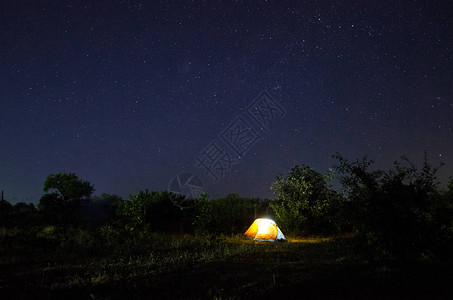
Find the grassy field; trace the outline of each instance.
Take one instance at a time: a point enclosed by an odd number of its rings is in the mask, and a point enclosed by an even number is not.
[[[57,299],[253,299],[257,298],[330,299],[448,299],[453,297],[452,263],[421,262],[403,265],[387,265],[371,263],[353,254],[353,238],[299,238],[280,243],[244,241],[239,237],[197,237],[189,235],[177,236],[142,232],[127,236],[123,236],[109,227],[94,229],[66,229],[51,227],[44,227],[24,230],[0,228],[0,299],[11,299],[50,298]]]

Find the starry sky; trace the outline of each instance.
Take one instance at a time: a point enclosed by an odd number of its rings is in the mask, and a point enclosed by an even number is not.
[[[446,163],[439,171],[439,178],[444,185],[453,173],[453,59],[452,55],[453,7],[451,1],[107,1],[39,1],[1,0],[0,5],[0,186],[9,202],[38,202],[46,175],[58,172],[72,172],[95,185],[95,194],[114,193],[125,198],[142,190],[167,190],[172,179],[180,173],[195,174],[211,197],[220,197],[232,192],[251,197],[273,197],[269,188],[278,173],[285,173],[296,165],[306,164],[323,173],[336,162],[331,156],[337,152],[352,160],[366,155],[376,161],[376,167],[387,169],[403,154],[420,164],[425,149],[433,164]],[[211,167],[212,174],[200,162]]]

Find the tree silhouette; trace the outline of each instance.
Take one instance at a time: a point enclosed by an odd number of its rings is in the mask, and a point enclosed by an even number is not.
[[[395,162],[393,171],[369,170],[373,162],[364,157],[361,161],[349,162],[340,155],[335,155],[340,164],[335,167],[340,176],[340,181],[343,186],[346,200],[344,204],[345,216],[351,223],[358,236],[359,245],[362,247],[363,253],[368,254],[374,258],[406,261],[413,259],[432,257],[445,242],[451,239],[448,235],[448,231],[451,227],[451,213],[446,205],[441,200],[436,176],[438,168],[430,166],[425,152],[423,165],[419,170],[403,156],[409,167],[399,162]]]
[[[270,205],[277,217],[278,224],[284,232],[293,233],[328,233],[335,229],[332,218],[334,205],[337,199],[336,193],[330,188],[329,184],[331,177],[330,173],[323,175],[319,173],[307,166],[295,166],[286,177],[278,175],[276,181],[272,184],[271,189],[279,196],[272,201]]]
[[[75,173],[61,173],[48,175],[45,181],[43,189],[45,193],[41,198],[39,202],[39,209],[43,214],[46,221],[50,223],[62,224],[73,223],[77,223],[81,221],[80,211],[82,203],[87,202],[94,191],[94,187],[87,181],[80,180]]]

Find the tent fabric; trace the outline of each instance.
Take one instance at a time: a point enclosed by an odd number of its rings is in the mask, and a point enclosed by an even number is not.
[[[249,228],[244,234],[245,238],[252,239],[258,241],[268,241],[287,240],[283,234],[274,221],[270,219],[259,218],[255,220]]]

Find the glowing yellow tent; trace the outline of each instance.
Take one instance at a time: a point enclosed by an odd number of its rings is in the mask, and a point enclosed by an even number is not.
[[[274,221],[270,219],[259,218],[255,220],[249,228],[244,234],[245,238],[251,239],[259,241],[270,241],[287,240],[283,234],[278,227]]]

